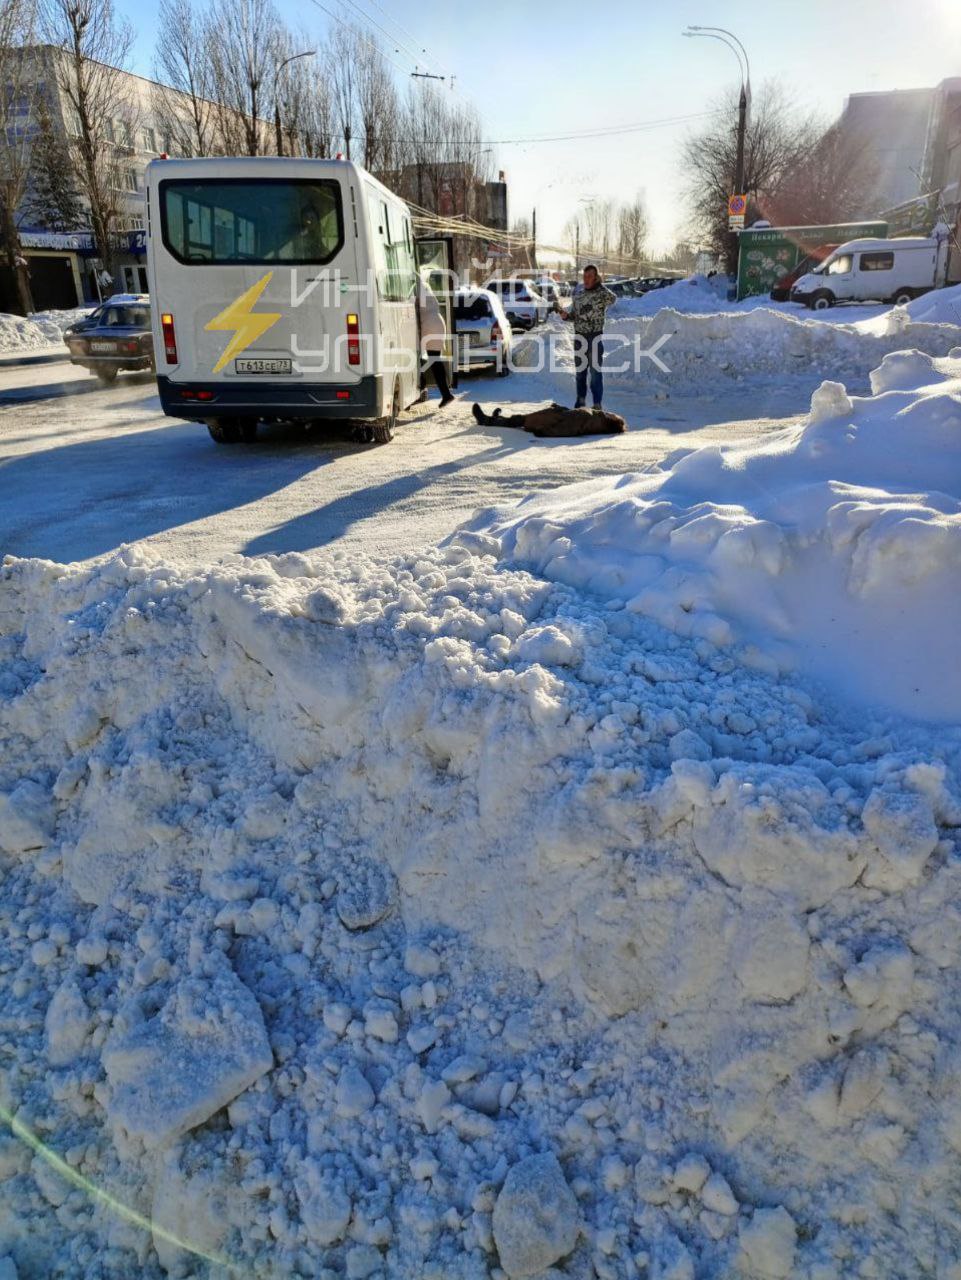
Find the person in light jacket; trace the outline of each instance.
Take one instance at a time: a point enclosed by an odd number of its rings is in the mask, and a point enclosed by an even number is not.
[[[434,294],[422,277],[418,277],[416,300],[419,325],[423,374],[432,373],[440,395],[440,408],[445,407],[455,399],[450,389],[446,365],[442,355],[447,333],[445,322]]]
[[[578,285],[573,296],[568,318],[573,324],[575,332],[576,372],[576,395],[575,408],[585,407],[589,375],[592,400],[596,409],[602,409],[603,388],[602,366],[603,348],[601,337],[604,327],[607,309],[617,301],[617,295],[603,285],[597,267],[590,263],[583,270],[583,285]]]

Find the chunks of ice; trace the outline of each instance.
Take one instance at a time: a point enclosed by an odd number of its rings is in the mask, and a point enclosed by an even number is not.
[[[580,1229],[580,1216],[577,1202],[554,1155],[547,1153],[526,1158],[513,1166],[508,1173],[493,1209],[493,1235],[502,1267],[511,1279],[537,1275],[570,1253],[575,1246]]]
[[[204,1122],[271,1068],[273,1060],[259,1004],[251,992],[226,964],[212,977],[191,976],[177,983],[159,1013],[145,1020],[133,1019],[130,1027],[114,1028],[104,1047],[102,1058],[111,1092],[107,1106],[110,1121],[151,1148],[160,1147]]]

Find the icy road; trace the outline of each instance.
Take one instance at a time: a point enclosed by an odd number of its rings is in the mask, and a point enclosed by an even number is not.
[[[626,415],[632,430],[625,437],[539,442],[516,430],[477,427],[469,411],[473,400],[519,412],[562,394],[564,381],[519,372],[503,380],[481,372],[462,379],[458,403],[439,413],[435,397],[406,414],[392,444],[378,448],[354,445],[347,434],[288,427],[263,429],[256,445],[227,448],[213,444],[203,426],[164,418],[148,375],[123,375],[114,387],[102,391],[91,376],[65,362],[0,369],[0,552],[65,561],[88,560],[131,542],[149,540],[170,560],[206,562],[230,553],[256,554],[312,550],[334,544],[360,546],[374,554],[408,550],[442,538],[477,509],[585,477],[639,471],[677,449],[750,438],[782,425],[807,408],[807,396],[746,396],[744,391],[678,400],[610,394],[609,407]]]

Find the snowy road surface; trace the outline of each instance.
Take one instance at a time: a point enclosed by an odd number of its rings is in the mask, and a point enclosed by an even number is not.
[[[516,430],[477,427],[470,414],[471,401],[529,407],[547,400],[543,378],[519,373],[501,380],[482,372],[461,380],[459,404],[440,414],[435,397],[408,413],[392,444],[381,449],[354,445],[347,436],[277,427],[265,430],[255,446],[226,448],[213,444],[202,426],[164,418],[149,375],[124,375],[112,389],[100,390],[88,373],[65,364],[0,370],[0,467],[5,498],[0,511],[0,551],[63,561],[85,560],[147,538],[170,560],[201,562],[235,552],[254,554],[312,550],[330,544],[361,546],[373,553],[408,550],[443,537],[478,508],[523,497],[531,491],[593,476],[638,471],[678,448],[757,437],[807,408],[807,399],[731,390],[726,396],[659,400],[652,395],[622,403],[612,391],[608,406],[627,415],[632,430],[623,437],[539,442]],[[14,396],[56,396],[11,405]]]

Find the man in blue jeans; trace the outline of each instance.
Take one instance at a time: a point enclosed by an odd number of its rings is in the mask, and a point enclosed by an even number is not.
[[[583,270],[583,284],[578,286],[574,293],[568,317],[573,323],[575,334],[576,380],[576,395],[575,408],[585,407],[589,375],[591,396],[594,408],[601,409],[603,396],[603,380],[601,368],[603,356],[602,334],[607,310],[617,299],[615,294],[601,284],[599,272],[594,264],[589,264]]]

